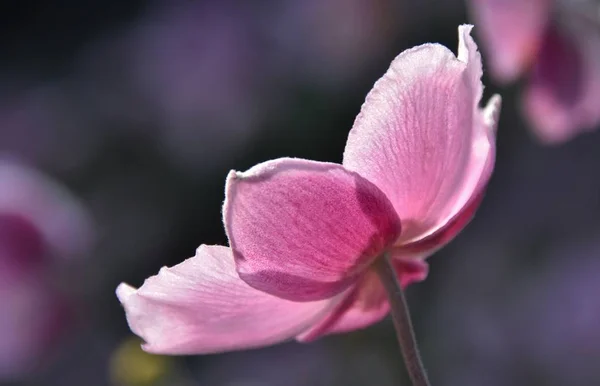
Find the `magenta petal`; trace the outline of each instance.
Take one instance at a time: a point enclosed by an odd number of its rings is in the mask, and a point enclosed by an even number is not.
[[[427,278],[429,271],[429,266],[426,262],[417,260],[413,260],[393,259],[392,262],[398,278],[403,288],[405,288],[411,284],[423,281]]]
[[[224,210],[224,221],[237,264],[240,277],[253,287],[280,297],[298,301],[317,300],[332,296],[347,288],[363,271],[369,263],[399,236],[400,224],[392,205],[379,189],[367,180],[337,164],[326,163],[295,159],[278,159],[257,165],[245,173],[231,172],[227,180],[227,194]]]
[[[386,292],[375,271],[369,270],[346,297],[327,317],[310,329],[297,337],[297,341],[308,342],[328,334],[347,332],[367,327],[383,319],[389,313],[389,305]],[[428,273],[428,264],[419,260],[410,260],[406,261],[394,258],[393,263],[398,277],[404,289],[412,283],[424,280]]]
[[[250,287],[237,276],[234,260],[230,248],[202,245],[195,256],[171,268],[162,268],[158,275],[151,277],[137,290],[123,283],[117,289],[117,294],[124,307],[131,330],[145,340],[144,348],[147,352],[166,354],[190,354],[211,353],[270,345],[293,337],[305,330],[337,304],[337,299],[298,303],[278,298]]]
[[[354,288],[335,309],[331,311],[329,315],[310,329],[297,336],[297,341],[306,342],[312,341],[324,335],[336,333],[342,333],[364,328],[383,319],[389,313],[389,305],[387,299],[387,295],[376,273],[372,271],[368,271],[355,286]]]
[[[550,18],[551,0],[470,0],[469,5],[475,24],[478,28],[484,45],[484,51],[489,59],[489,63],[492,74],[502,82],[509,82],[514,80],[526,71],[536,55],[543,37],[546,26]]]
[[[434,233],[454,218],[477,192],[483,175],[491,173],[495,151],[495,127],[501,99],[496,96],[483,111],[477,107],[482,94],[481,73],[481,60],[475,43],[470,36],[471,26],[460,26],[459,31],[459,52],[457,57],[444,47],[436,44],[427,44],[405,51],[393,61],[387,73],[377,82],[368,96],[349,136],[344,155],[344,166],[356,171],[379,187],[391,201],[400,217],[403,227],[400,243],[412,242]]]
[[[584,20],[573,21],[569,24],[555,25],[549,28],[544,36],[544,41],[523,96],[525,114],[529,120],[534,131],[544,143],[560,143],[584,131],[594,129],[600,122],[600,109],[597,104],[600,99],[600,29]]]
[[[0,282],[22,281],[27,276],[39,269],[43,268],[46,256],[45,249],[45,244],[41,232],[31,221],[17,214],[0,212]]]

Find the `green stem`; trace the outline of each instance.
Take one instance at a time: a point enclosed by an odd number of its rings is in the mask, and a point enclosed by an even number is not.
[[[391,308],[391,312],[397,337],[405,363],[407,371],[412,382],[413,386],[430,386],[429,381],[420,356],[413,328],[407,303],[401,286],[396,275],[388,253],[385,253],[378,258],[374,266],[382,283],[386,290]]]

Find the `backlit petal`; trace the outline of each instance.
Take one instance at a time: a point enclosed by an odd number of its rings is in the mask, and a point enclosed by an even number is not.
[[[453,219],[478,192],[481,180],[487,182],[492,171],[495,154],[495,130],[501,99],[496,95],[483,111],[478,106],[482,94],[481,73],[481,59],[475,43],[470,36],[471,26],[460,26],[459,31],[459,51],[457,57],[444,47],[436,44],[426,44],[406,51],[397,57],[386,74],[377,82],[367,98],[349,136],[344,155],[344,166],[356,171],[379,187],[391,201],[400,217],[403,227],[400,244],[412,242],[433,234]]]
[[[310,327],[335,305],[336,299],[298,303],[278,298],[250,287],[239,278],[236,272],[234,260],[230,248],[202,245],[195,256],[171,268],[162,268],[158,275],[151,277],[137,290],[123,283],[118,287],[117,294],[126,311],[127,319],[132,331],[145,340],[144,349],[152,353],[171,354],[188,354],[211,353],[270,345],[293,337]]]
[[[224,210],[224,221],[237,264],[240,277],[253,287],[283,298],[300,301],[323,299],[341,292],[355,281],[371,261],[399,236],[400,224],[392,205],[378,188],[357,174],[346,170],[342,165],[294,159],[278,159],[257,165],[245,173],[231,172],[227,181],[227,194]]]
[[[463,228],[471,221],[481,202],[484,196],[483,191],[478,195],[473,197],[471,201],[450,221],[443,227],[429,236],[416,242],[398,246],[391,251],[394,255],[404,260],[411,259],[416,259],[421,260],[427,258],[454,239]]]
[[[483,111],[481,116],[482,120],[481,124],[484,129],[480,133],[487,133],[489,139],[490,149],[488,156],[476,188],[469,201],[444,225],[433,233],[415,242],[399,245],[391,250],[393,255],[404,260],[413,259],[422,260],[430,256],[454,239],[473,218],[482,201],[495,164],[495,129],[497,126],[501,104],[500,96],[496,95],[491,98],[489,103]]]
[[[448,222],[431,234],[415,242],[397,246],[391,251],[404,259],[415,258],[420,260],[430,256],[455,238],[462,229],[472,220],[484,197],[486,188],[493,171],[495,163],[495,143],[496,129],[498,122],[501,105],[501,97],[495,94],[479,116],[481,128],[478,132],[482,137],[487,136],[489,145],[489,149],[487,157],[477,185],[471,197],[467,202]],[[480,161],[477,157],[474,157],[476,167]]]

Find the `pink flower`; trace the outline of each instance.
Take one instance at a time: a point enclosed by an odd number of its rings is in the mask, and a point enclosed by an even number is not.
[[[524,75],[528,75],[522,99],[524,113],[536,135],[545,143],[563,142],[584,131],[594,129],[600,122],[600,109],[597,104],[600,99],[600,29],[598,23],[585,17],[584,2],[574,3],[559,8],[560,3],[549,0],[470,0],[473,18],[481,28],[481,37],[487,47],[492,75],[501,82],[511,82]]]
[[[0,159],[0,380],[18,378],[27,374],[44,357],[48,350],[64,330],[66,311],[66,301],[51,284],[50,273],[60,258],[81,254],[87,248],[91,233],[89,220],[82,208],[64,189],[37,172],[12,162]]]
[[[480,56],[470,34],[472,26],[460,26],[458,57],[441,45],[427,44],[405,51],[393,61],[388,71],[368,95],[349,135],[342,165],[298,159],[283,158],[262,163],[243,173],[232,171],[227,178],[223,219],[231,247],[201,245],[195,256],[150,278],[138,290],[122,283],[117,289],[117,295],[124,306],[131,329],[146,341],[143,349],[156,353],[177,354],[210,353],[269,345],[291,338],[307,341],[329,333],[349,331],[365,327],[383,318],[389,311],[385,290],[371,267],[375,259],[385,253],[391,255],[402,285],[425,279],[428,269],[424,259],[453,238],[469,221],[478,205],[493,168],[495,157],[495,127],[501,99],[495,95],[484,110],[477,107],[482,95]]]

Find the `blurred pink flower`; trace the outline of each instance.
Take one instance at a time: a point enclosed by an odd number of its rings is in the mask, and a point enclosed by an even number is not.
[[[13,162],[2,160],[0,166],[0,379],[20,377],[36,366],[64,326],[66,306],[65,301],[51,285],[48,273],[58,258],[68,257],[83,253],[89,244],[91,234],[90,223],[81,206],[64,190],[37,172]]]
[[[389,311],[386,295],[377,276],[370,268],[376,257],[389,252],[403,286],[424,279],[429,271],[424,259],[453,238],[469,221],[480,201],[492,171],[495,159],[495,127],[501,99],[495,95],[483,111],[478,105],[482,95],[480,56],[470,34],[472,26],[460,26],[458,57],[441,45],[427,44],[405,51],[393,61],[390,68],[369,93],[350,133],[344,155],[343,165],[289,158],[267,161],[243,173],[232,171],[227,178],[223,219],[231,247],[201,245],[195,256],[172,268],[164,268],[137,289],[122,283],[117,289],[117,295],[124,306],[131,329],[146,341],[144,348],[150,352],[172,354],[210,353],[269,345],[294,337],[301,341],[311,340],[328,333],[349,331],[365,327],[383,318]]]
[[[557,143],[565,141],[586,130],[593,130],[600,122],[600,109],[597,104],[600,99],[600,20],[594,21],[584,15],[583,2],[542,0],[470,0],[471,10],[476,24],[481,26],[481,36],[490,59],[491,74],[501,82],[511,82],[524,75],[528,75],[522,101],[524,112],[535,134],[545,143]]]

